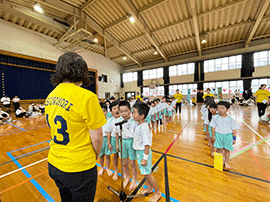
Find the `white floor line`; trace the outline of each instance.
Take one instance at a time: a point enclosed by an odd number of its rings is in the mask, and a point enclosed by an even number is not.
[[[259,137],[262,139],[265,138],[263,137],[257,132],[247,124],[244,120],[243,118],[242,121],[249,129],[250,129]],[[240,119],[241,121],[241,118],[236,115],[236,114],[232,112],[235,116],[235,117]],[[266,140],[265,142],[270,146],[270,145]]]
[[[27,168],[42,162],[48,159],[46,158],[44,159],[43,159],[34,163],[28,165],[18,169],[2,175],[1,174],[0,179],[12,174]]]

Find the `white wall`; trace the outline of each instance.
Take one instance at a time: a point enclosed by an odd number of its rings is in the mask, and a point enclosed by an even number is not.
[[[63,52],[54,47],[53,44],[57,42],[57,40],[48,36],[39,33],[0,19],[0,50],[3,50],[35,57],[40,58],[56,61]],[[98,82],[98,93],[100,98],[105,98],[105,92],[110,92],[112,96],[116,92],[120,92],[120,74],[121,68],[118,64],[113,61],[98,54],[88,51],[82,51],[78,53],[87,61],[88,67],[94,69],[98,70],[98,75],[104,74],[108,76],[108,83]],[[109,79],[113,79],[114,81],[112,84]]]

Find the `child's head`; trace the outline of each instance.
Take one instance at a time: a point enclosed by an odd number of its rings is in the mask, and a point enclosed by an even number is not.
[[[179,89],[178,90],[177,88],[176,93],[179,93]]]
[[[137,95],[139,95],[139,92],[137,92]]]
[[[104,103],[100,103],[100,105],[105,117],[106,117],[107,113],[107,105]]]
[[[108,107],[110,105],[110,101],[108,100],[106,100],[105,103]]]
[[[158,98],[156,100],[158,105],[160,103],[160,99]]]
[[[147,116],[149,112],[149,108],[150,110],[149,106],[146,103],[142,102],[138,102],[134,104],[133,109],[133,117],[136,122],[139,122],[145,119]]]
[[[219,115],[223,115],[227,113],[228,112],[230,107],[230,103],[229,103],[225,101],[221,101],[217,104],[217,108]]]
[[[115,101],[111,103],[110,106],[110,110],[112,114],[113,117],[115,118],[119,118],[120,116],[119,112],[118,107],[119,102]]]
[[[217,108],[217,104],[216,103],[212,103],[209,105],[209,109],[212,114],[216,114]]]
[[[163,97],[162,100],[163,103],[167,102],[166,101],[166,97]]]
[[[154,102],[156,106],[157,103],[157,100],[155,98]]]
[[[153,101],[151,101],[151,106],[154,107],[155,107],[155,102]]]
[[[130,119],[130,115],[131,111],[130,103],[127,101],[120,101],[119,106],[120,115],[122,116],[124,120],[126,120]]]
[[[171,105],[171,100],[167,100],[167,104],[170,105]]]

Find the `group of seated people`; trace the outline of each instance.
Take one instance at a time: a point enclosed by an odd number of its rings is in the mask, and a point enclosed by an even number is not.
[[[29,106],[29,107],[27,111],[20,105],[20,98],[17,97],[19,96],[15,96],[12,100],[12,101],[14,105],[15,111],[14,111],[17,118],[21,118],[26,117],[38,115],[45,112],[45,108],[44,104],[40,103],[41,104],[35,104],[33,101]],[[1,102],[2,102],[4,107],[6,111],[3,110],[1,106],[0,109],[0,124],[7,123],[15,121],[14,119],[13,121],[10,115],[10,106],[11,108],[10,102],[10,98],[7,96],[5,96],[1,98]]]

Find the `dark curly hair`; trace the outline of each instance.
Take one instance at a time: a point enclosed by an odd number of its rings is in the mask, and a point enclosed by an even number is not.
[[[89,73],[87,65],[85,61],[81,56],[76,53],[72,52],[67,52],[60,56],[57,63],[56,68],[56,73],[52,75],[51,80],[52,84],[56,87],[59,83],[66,82],[82,82],[84,86],[89,86],[91,83],[89,77]]]

